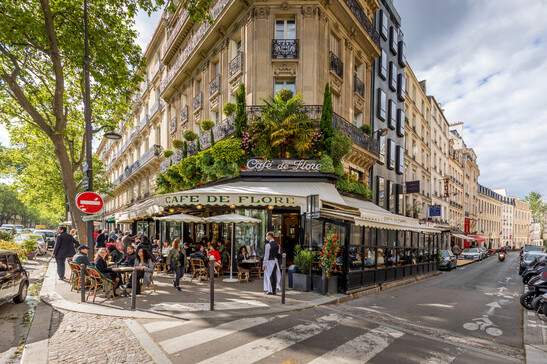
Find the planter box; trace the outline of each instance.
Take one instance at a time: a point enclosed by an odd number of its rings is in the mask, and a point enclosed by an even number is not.
[[[293,289],[306,292],[311,290],[311,283],[310,276],[306,274],[293,273]]]
[[[336,294],[338,291],[338,276],[333,276],[326,278],[326,293]],[[321,280],[321,275],[314,275],[312,276],[313,284],[313,291],[321,294],[321,284],[322,278]]]

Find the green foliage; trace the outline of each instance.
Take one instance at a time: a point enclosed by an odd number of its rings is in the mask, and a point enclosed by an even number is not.
[[[235,113],[236,109],[236,104],[232,102],[226,102],[224,105],[222,110],[224,115],[227,117],[228,117]]]
[[[329,154],[331,153],[330,140],[334,135],[335,131],[332,125],[333,112],[332,97],[329,86],[329,83],[326,83],[325,88],[323,105],[320,124],[320,130],[322,134],[321,140],[322,144],[323,150]]]
[[[525,197],[525,201],[530,204],[531,214],[532,217],[541,221],[543,220],[543,215],[547,209],[547,205],[543,201],[543,197],[541,193],[536,191],[532,191]]]
[[[188,151],[188,145],[186,139],[183,144],[183,158],[187,158],[188,154],[187,149]]]
[[[24,240],[23,245],[23,249],[25,253],[29,253],[34,251],[36,248],[36,241],[33,239],[29,239],[31,238]]]
[[[192,20],[200,22],[200,23],[207,22],[210,24],[214,24],[214,19],[211,17],[210,10],[213,5],[217,0],[187,0],[184,4],[184,9],[188,11],[188,14]]]
[[[198,138],[198,134],[194,132],[191,130],[186,130],[183,134],[183,138],[187,141],[192,141]]]
[[[338,181],[336,187],[341,191],[343,191],[358,194],[366,198],[372,198],[372,193],[370,189],[367,184],[363,181],[358,179],[355,175],[344,174]]]
[[[363,132],[364,133],[368,135],[371,135],[372,131],[371,126],[367,124],[363,124],[360,128]]]
[[[333,163],[332,158],[326,154],[324,154],[318,159],[318,163],[322,165],[321,166],[320,172],[323,173],[331,173],[331,174],[335,172],[335,169]]]
[[[320,255],[320,263],[321,267],[325,269],[325,275],[329,278],[334,270],[338,252],[341,250],[338,244],[338,237],[333,230],[329,230],[326,235],[323,242],[323,246]]]
[[[342,177],[344,174],[344,169],[342,163],[338,163],[334,168],[334,172],[337,176]]]
[[[309,249],[302,249],[301,245],[296,245],[294,252],[294,263],[298,268],[299,273],[304,274],[308,274],[311,262],[315,257],[318,252],[312,251],[311,255]]]
[[[342,158],[350,152],[352,145],[352,140],[341,133],[337,132],[329,139],[328,143],[331,149],[329,154],[333,160],[333,164],[336,166],[341,163]]]
[[[172,142],[173,147],[177,149],[182,149],[183,147],[183,141],[179,139],[174,139]]]
[[[236,115],[234,120],[235,128],[235,137],[241,140],[242,136],[242,132],[245,128],[247,124],[246,101],[245,87],[244,84],[240,84],[236,97]]]
[[[13,240],[11,241],[5,241],[0,239],[0,250],[7,250],[18,254],[19,258],[23,260],[26,260],[27,258],[25,254],[24,248],[22,244],[14,242]]]
[[[202,130],[205,131],[211,130],[214,126],[215,125],[214,121],[210,120],[202,120],[200,124]]]
[[[14,237],[13,233],[10,232],[5,230],[0,230],[0,241],[14,242]]]
[[[282,101],[284,102],[288,102],[294,95],[292,91],[290,90],[284,89],[280,89],[277,94]]]
[[[163,155],[166,159],[167,158],[171,157],[174,153],[174,151],[169,149],[165,149],[167,150],[164,150]]]
[[[214,134],[213,129],[210,129],[210,142],[211,146],[214,146],[215,145]]]
[[[196,148],[197,152],[200,152],[201,151],[201,147],[199,138],[197,138],[196,141]]]

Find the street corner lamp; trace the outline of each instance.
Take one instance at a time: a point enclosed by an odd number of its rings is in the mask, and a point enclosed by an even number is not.
[[[381,136],[386,136],[389,131],[389,129],[387,128],[383,128],[379,129],[374,132],[373,132],[372,136],[374,136],[374,134],[378,133],[380,137]]]
[[[118,133],[117,134],[114,130],[114,127],[110,127],[110,131],[106,132],[104,135],[104,136],[106,139],[115,140],[119,140],[123,137]]]

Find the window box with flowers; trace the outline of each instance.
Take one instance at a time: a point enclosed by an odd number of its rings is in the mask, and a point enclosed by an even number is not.
[[[332,274],[337,270],[337,266],[340,265],[338,257],[340,250],[338,243],[338,236],[332,231],[328,231],[324,239],[322,250],[318,253],[319,259],[320,267],[325,269],[326,282],[325,293],[328,294],[334,294],[338,292],[338,276]],[[319,275],[313,275],[313,290],[318,293],[322,293],[322,277]]]

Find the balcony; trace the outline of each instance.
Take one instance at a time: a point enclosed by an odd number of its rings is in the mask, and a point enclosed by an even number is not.
[[[113,182],[116,186],[128,178],[139,169],[146,165],[152,160],[157,157],[161,156],[162,148],[160,145],[153,145],[150,149],[143,154],[137,161],[130,166],[126,167],[124,172]]]
[[[139,131],[142,131],[146,126],[150,124],[150,119],[148,115],[145,115],[141,120],[139,126]]]
[[[188,18],[188,11],[184,10],[173,28],[168,30],[168,37],[166,42],[163,48],[163,54],[166,55],[173,44],[177,36],[183,25],[186,21]]]
[[[181,124],[185,123],[188,119],[188,106],[186,105],[183,107],[182,108],[180,114],[180,120]]]
[[[299,39],[272,39],[272,50],[271,59],[298,59],[299,55]]]
[[[228,78],[231,79],[238,74],[243,70],[243,54],[244,53],[240,52],[229,62],[228,69]]]
[[[139,132],[138,128],[134,127],[132,127],[132,130],[130,136],[131,141],[134,142],[138,139],[139,135],[140,135]]]
[[[119,159],[122,155],[127,149],[131,143],[131,139],[128,139],[122,146],[119,151],[117,156],[116,159]]]
[[[150,119],[153,119],[157,114],[157,113],[163,109],[163,101],[160,99],[156,101],[150,110]]]
[[[150,79],[153,80],[161,69],[163,68],[163,66],[159,60],[152,68],[150,72]]]
[[[202,108],[202,92],[199,92],[193,99],[193,111],[196,112]]]
[[[360,147],[376,155],[380,155],[380,146],[379,141],[373,138],[366,134],[358,127],[346,120],[336,113],[333,113],[332,124],[333,128],[340,131],[352,140],[356,144]]]
[[[330,59],[329,70],[332,70],[339,78],[343,79],[343,63],[333,52],[329,52],[330,55]]]
[[[220,74],[217,74],[209,84],[209,97],[212,97],[219,93],[221,84],[221,79]]]
[[[150,83],[148,79],[146,79],[143,84],[141,88],[141,94],[143,94],[144,95],[146,91],[150,88]]]
[[[138,92],[132,96],[132,111],[135,112],[139,109],[138,108],[141,104],[141,94]]]
[[[375,29],[373,25],[366,15],[365,13],[356,0],[344,0],[344,1],[358,21],[365,30],[375,44],[380,48],[380,35]]]
[[[364,91],[365,89],[363,81],[362,82],[356,74],[354,74],[354,92],[363,98],[364,98]]]
[[[176,118],[177,120],[176,116],[175,116],[171,118],[170,123],[170,132],[172,133],[176,131]]]

